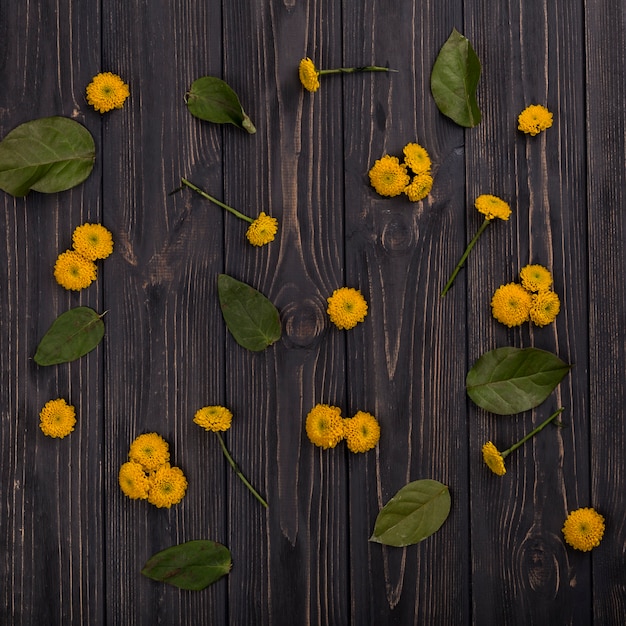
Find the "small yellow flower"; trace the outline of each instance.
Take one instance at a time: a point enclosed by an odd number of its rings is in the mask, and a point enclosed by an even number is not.
[[[317,404],[308,414],[306,420],[305,427],[307,435],[311,442],[318,446],[326,449],[335,447],[344,437],[344,429],[340,408],[323,404]]]
[[[415,176],[409,185],[404,190],[404,192],[412,202],[419,201],[427,197],[431,190],[433,185],[433,177],[428,173],[422,173]]]
[[[333,293],[327,300],[328,304],[327,312],[332,322],[340,329],[351,329],[358,323],[364,321],[367,314],[368,306],[360,291],[352,288],[343,287],[336,290]]]
[[[173,504],[177,504],[181,501],[185,494],[188,484],[187,480],[182,470],[177,467],[172,467],[167,463],[158,468],[154,473],[149,476],[149,485],[148,502],[159,508],[170,508]]]
[[[511,209],[507,203],[496,196],[488,194],[484,194],[477,197],[475,201],[475,206],[478,211],[484,215],[486,219],[490,220],[497,218],[507,221],[511,213]]]
[[[520,276],[522,285],[525,289],[531,292],[539,292],[547,290],[551,287],[553,280],[552,276],[549,270],[541,265],[535,264],[525,266],[520,272]]]
[[[412,170],[414,174],[422,174],[429,173],[431,166],[431,160],[427,151],[420,145],[416,143],[408,143],[403,150],[405,164]]]
[[[483,459],[486,464],[493,473],[499,476],[503,476],[506,472],[503,456],[492,442],[489,441],[483,445],[482,450]]]
[[[557,294],[551,291],[543,291],[532,296],[532,301],[529,313],[531,321],[538,326],[546,326],[554,321],[560,310],[560,300]]]
[[[548,109],[541,105],[530,105],[519,114],[518,119],[518,129],[528,134],[535,135],[551,127],[553,123],[553,115]]]
[[[316,92],[319,88],[320,85],[319,80],[319,73],[314,64],[310,58],[305,58],[300,61],[299,68],[299,77],[302,84],[309,92]]]
[[[86,89],[87,102],[102,114],[116,108],[121,109],[126,99],[130,94],[128,85],[117,75],[110,72],[97,74]]]
[[[575,549],[583,551],[589,551],[598,546],[603,536],[605,529],[604,518],[592,508],[580,508],[569,513],[562,530],[566,542]]]
[[[113,239],[110,231],[100,224],[91,224],[87,223],[75,228],[73,235],[73,249],[87,259],[93,261],[106,258],[113,252]]]
[[[275,218],[267,215],[263,212],[261,212],[257,219],[252,222],[247,230],[246,235],[247,238],[250,243],[255,246],[262,246],[274,240],[276,234],[278,229],[278,220]]]
[[[195,414],[193,421],[206,430],[215,432],[228,430],[231,426],[232,420],[232,411],[222,406],[217,405],[213,406],[206,406],[198,410]]]
[[[149,488],[149,480],[141,464],[133,461],[130,461],[123,464],[120,468],[118,478],[120,487],[123,493],[128,497],[132,499],[147,499]]]
[[[96,279],[97,273],[96,265],[90,260],[73,250],[69,250],[59,255],[54,267],[54,276],[58,284],[68,290],[73,290],[78,291],[89,286]]]
[[[75,413],[75,409],[72,405],[68,405],[64,399],[49,400],[40,411],[40,428],[45,435],[56,438],[63,438],[72,432],[76,423]]]
[[[399,158],[388,155],[384,155],[381,159],[377,160],[369,172],[369,176],[371,184],[378,194],[389,197],[393,197],[401,194],[410,183],[410,178],[408,174],[406,165],[400,164]]]
[[[501,286],[497,289],[492,298],[491,304],[493,317],[498,321],[510,327],[518,326],[529,320],[529,314],[533,296],[520,285],[515,283],[510,283]]]
[[[129,454],[130,460],[141,464],[147,472],[153,472],[168,462],[170,457],[168,443],[158,434],[153,432],[140,435],[131,443]]]
[[[367,412],[359,411],[351,418],[343,419],[344,435],[348,449],[355,453],[365,452],[375,447],[380,438],[380,427],[378,422],[374,416]]]

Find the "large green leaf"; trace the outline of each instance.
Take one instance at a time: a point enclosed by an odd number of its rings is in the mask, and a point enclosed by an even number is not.
[[[454,29],[441,49],[433,67],[431,75],[431,90],[439,111],[463,127],[474,127],[481,121],[481,114],[476,99],[476,90],[481,72],[481,64],[468,39]]]
[[[52,193],[67,190],[84,181],[92,171],[95,158],[95,146],[93,138],[86,128],[74,120],[63,117],[47,117],[27,122],[17,127],[7,134],[0,144],[0,188],[14,196],[23,197],[31,190],[44,193]]]
[[[224,545],[208,540],[195,540],[170,547],[153,555],[145,564],[141,572],[146,577],[173,585],[186,590],[200,590],[215,582],[230,572],[232,564],[230,551]]]
[[[543,402],[569,371],[572,367],[552,353],[535,348],[524,348],[504,347],[487,352],[479,358],[468,373],[466,380],[467,393],[477,405],[493,413],[507,415],[518,413],[534,408]]]
[[[229,330],[237,342],[243,347],[252,351],[261,351],[278,340],[281,335],[281,328],[279,314],[275,306],[262,294],[250,286],[222,273],[218,278],[218,293],[223,316]]]
[[[243,129],[252,134],[256,132],[254,125],[243,109],[237,95],[227,83],[217,77],[205,76],[194,81],[186,95],[186,102],[189,110],[194,116],[206,121],[217,123],[231,123]]]
[[[401,488],[389,501],[378,514],[370,541],[397,547],[401,547],[417,543],[428,537],[438,530],[448,517],[451,506],[450,492],[447,486],[437,481],[429,479],[413,481]]]
[[[104,333],[104,324],[100,315],[88,307],[77,307],[62,314],[55,320],[39,344],[34,359],[38,364],[44,366],[73,361],[93,350],[102,340]]]

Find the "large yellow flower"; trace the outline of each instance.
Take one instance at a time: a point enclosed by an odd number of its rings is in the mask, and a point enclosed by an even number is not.
[[[168,443],[158,434],[153,432],[140,435],[131,443],[129,454],[130,460],[141,464],[147,472],[152,472],[168,462],[170,457]]]
[[[40,428],[45,435],[57,438],[63,438],[72,432],[76,423],[75,413],[75,409],[72,405],[68,405],[64,399],[49,400],[40,411]]]
[[[403,150],[405,164],[412,170],[414,174],[422,174],[430,172],[431,164],[431,160],[425,148],[416,143],[408,143]]]
[[[543,291],[532,296],[532,301],[529,313],[531,321],[538,326],[546,326],[554,321],[560,310],[560,300],[557,294],[552,291]]]
[[[313,62],[310,58],[305,58],[300,61],[299,68],[299,77],[302,84],[308,91],[313,92],[317,91],[320,85],[319,80],[319,73]]]
[[[274,240],[276,234],[278,229],[278,220],[275,218],[267,215],[263,212],[261,212],[258,217],[252,222],[247,230],[246,235],[247,238],[250,243],[255,246],[262,246]]]
[[[482,194],[475,199],[475,206],[478,211],[484,215],[486,219],[490,220],[497,218],[507,221],[511,213],[510,206],[504,201],[496,196],[488,194]]]
[[[519,114],[518,119],[518,129],[533,136],[551,127],[553,123],[553,115],[548,109],[541,105],[530,105]]]
[[[359,411],[351,418],[343,419],[344,431],[344,435],[348,449],[355,453],[360,453],[365,452],[375,447],[380,438],[380,427],[378,422],[374,416],[367,412]]]
[[[520,275],[522,286],[529,291],[534,292],[539,292],[547,290],[551,287],[553,280],[551,273],[546,267],[536,264],[524,266],[520,271]]]
[[[409,185],[403,190],[411,202],[419,201],[427,197],[431,190],[433,185],[433,177],[428,173],[422,173],[415,176]]]
[[[499,476],[503,476],[506,472],[503,456],[492,442],[488,441],[483,445],[482,450],[483,459],[486,464],[493,473]]]
[[[498,321],[510,327],[518,326],[529,320],[529,316],[532,300],[531,294],[524,289],[521,285],[514,283],[510,283],[501,286],[497,289],[492,298],[491,304],[493,317]]]
[[[85,258],[93,261],[106,258],[113,252],[113,239],[110,231],[100,224],[91,224],[87,223],[75,228],[73,235],[73,249]]]
[[[566,542],[575,549],[583,551],[589,551],[598,546],[603,536],[605,528],[604,518],[592,508],[581,508],[569,513],[562,529]]]
[[[371,184],[378,194],[389,197],[393,197],[401,194],[410,183],[410,178],[408,174],[406,165],[400,164],[399,159],[389,155],[385,155],[380,159],[376,160],[369,172],[369,176]]]
[[[198,410],[195,414],[193,421],[206,430],[214,432],[225,431],[230,428],[232,420],[232,411],[222,406],[217,405],[213,406],[206,406]]]
[[[343,287],[334,291],[332,295],[327,299],[328,305],[327,312],[332,322],[340,329],[351,329],[358,323],[363,321],[367,315],[368,305],[361,293],[357,290],[352,288]]]
[[[78,291],[89,286],[96,279],[97,271],[95,263],[73,250],[68,250],[59,255],[54,267],[54,276],[58,284],[68,290],[73,290]]]
[[[182,470],[177,467],[170,467],[169,462],[158,468],[154,473],[149,476],[149,485],[148,502],[160,508],[170,508],[173,504],[177,504],[181,501],[185,494],[188,484],[187,480]]]
[[[118,75],[108,72],[96,74],[86,89],[87,102],[95,108],[99,113],[104,113],[116,108],[122,108],[126,98],[130,95],[129,88]]]
[[[132,499],[147,499],[149,488],[149,480],[141,464],[133,461],[128,461],[120,467],[118,478],[119,484],[122,491],[126,496]]]
[[[318,446],[326,449],[335,447],[344,437],[344,429],[340,408],[323,404],[317,404],[307,415],[305,426],[306,432],[311,442]]]

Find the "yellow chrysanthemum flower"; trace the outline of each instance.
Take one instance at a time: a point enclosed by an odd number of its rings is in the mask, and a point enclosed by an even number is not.
[[[518,129],[528,134],[535,135],[551,127],[553,123],[553,114],[545,107],[541,105],[530,105],[519,114],[518,119]]]
[[[60,254],[57,259],[54,268],[54,276],[58,284],[68,290],[73,290],[78,291],[89,286],[96,279],[97,273],[96,265],[90,260],[73,250],[69,250]]]
[[[368,306],[360,291],[352,288],[343,287],[336,290],[333,293],[327,300],[328,304],[327,312],[332,322],[340,329],[351,329],[358,323],[364,321],[367,314]]]
[[[351,418],[343,419],[344,435],[348,449],[355,453],[360,453],[365,452],[375,447],[380,438],[380,427],[378,422],[374,416],[367,412],[359,411]]]
[[[499,476],[503,476],[506,472],[503,456],[492,442],[489,441],[483,445],[482,450],[483,459],[485,463],[493,473]]]
[[[188,485],[188,482],[182,470],[177,467],[172,467],[167,463],[158,468],[154,473],[149,476],[149,485],[148,502],[159,508],[170,508],[172,505],[180,502],[184,496]]]
[[[300,81],[304,87],[306,89],[310,92],[316,92],[319,88],[320,85],[319,80],[319,74],[314,64],[310,58],[305,58],[300,61],[299,68],[299,75]]]
[[[410,183],[410,178],[408,174],[406,165],[400,164],[399,159],[389,155],[385,155],[380,159],[376,160],[374,165],[369,172],[369,176],[371,184],[378,194],[389,197],[393,197],[401,194]]]
[[[206,406],[198,410],[195,414],[193,421],[200,426],[209,431],[215,432],[228,430],[231,426],[232,420],[232,411],[222,406],[216,405],[214,406]]]
[[[128,85],[117,75],[110,72],[96,74],[86,89],[87,102],[95,108],[99,113],[104,113],[116,108],[122,108],[125,101],[130,94]]]
[[[130,460],[141,464],[147,472],[153,472],[168,462],[170,457],[168,443],[158,434],[153,432],[140,435],[130,444],[129,456]]]
[[[403,150],[405,164],[412,170],[414,174],[420,174],[429,173],[431,166],[431,160],[428,153],[425,148],[416,143],[408,143]]]
[[[549,270],[541,265],[535,264],[525,266],[520,272],[520,276],[522,285],[525,289],[531,292],[539,292],[547,290],[551,287],[553,280],[552,276]]]
[[[475,199],[475,206],[478,211],[484,215],[486,219],[490,220],[497,218],[507,221],[511,213],[510,206],[504,201],[496,196],[488,194],[482,194]]]
[[[120,487],[123,493],[128,497],[132,499],[147,499],[149,490],[149,480],[141,464],[133,461],[130,461],[123,464],[120,468],[118,478]]]
[[[76,423],[75,413],[75,409],[72,405],[68,405],[64,399],[49,400],[40,411],[40,428],[45,435],[56,438],[63,438],[72,432]]]
[[[274,240],[276,234],[278,229],[278,220],[275,218],[267,215],[263,212],[261,212],[256,220],[252,222],[247,230],[246,235],[247,238],[250,243],[255,246],[262,246]]]
[[[340,408],[323,404],[317,404],[308,414],[306,420],[305,427],[307,435],[311,442],[318,446],[326,449],[335,447],[344,437],[344,429]]]
[[[74,250],[87,259],[93,261],[106,258],[113,252],[113,241],[111,232],[100,224],[91,224],[87,223],[79,226],[75,229],[72,237]]]
[[[583,551],[589,551],[598,546],[603,536],[605,528],[604,517],[598,513],[592,508],[581,508],[569,513],[562,530],[566,542],[575,549]]]
[[[415,176],[409,185],[404,189],[404,193],[408,196],[409,200],[414,202],[419,201],[427,197],[431,190],[433,185],[433,177],[428,173],[422,173]]]
[[[499,287],[494,294],[491,303],[493,318],[509,327],[518,326],[529,320],[529,314],[533,296],[520,285],[515,283],[509,283]]]
[[[532,301],[529,313],[531,321],[538,326],[546,326],[554,321],[560,310],[560,300],[557,294],[552,291],[543,291],[532,296]]]

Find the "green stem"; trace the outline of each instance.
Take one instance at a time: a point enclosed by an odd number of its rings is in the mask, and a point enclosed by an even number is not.
[[[491,220],[485,219],[476,234],[470,242],[455,268],[453,272],[441,293],[441,297],[444,297],[454,281],[457,275],[463,266],[471,251],[478,239],[489,224]]]
[[[564,408],[563,406],[554,413],[545,421],[529,433],[519,441],[507,450],[501,453],[502,458],[504,458],[523,444],[540,431],[552,421],[561,413],[563,412]]]
[[[234,215],[250,223],[254,223],[254,219],[247,216],[241,213],[235,209],[229,206],[210,195],[186,179],[182,177],[181,181],[183,185],[185,185],[195,191],[203,197],[211,201],[221,207],[225,209]]]
[[[360,67],[344,68],[344,67],[332,69],[318,70],[318,75],[333,74],[345,73],[366,72],[399,72],[396,70],[384,67],[374,66],[364,66]]]
[[[229,463],[234,470],[237,475],[248,488],[258,501],[266,508],[268,508],[268,504],[260,495],[245,477],[232,458],[227,448],[226,447],[220,432],[216,432],[219,441],[223,452]]]

